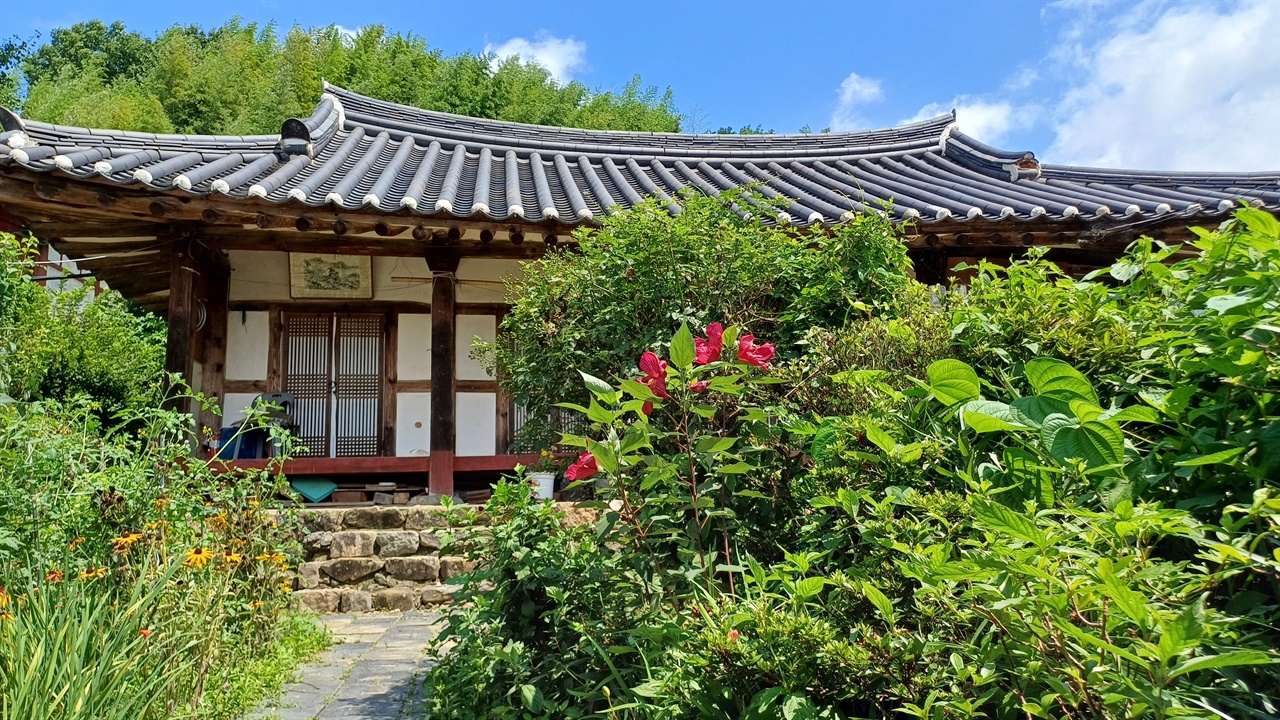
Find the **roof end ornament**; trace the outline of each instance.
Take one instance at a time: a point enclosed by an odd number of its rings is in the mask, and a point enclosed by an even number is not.
[[[952,118],[952,122],[947,125],[943,130],[939,138],[939,143],[940,151],[945,155],[950,136],[952,133],[958,130],[958,123],[956,120],[956,113],[954,109],[951,112]]]
[[[1010,177],[1011,181],[1015,182],[1019,180],[1039,180],[1041,173],[1041,168],[1040,163],[1033,153],[1025,152],[1022,157],[1010,163],[1003,164],[1001,167],[1010,173]]]
[[[281,162],[287,161],[291,156],[306,155],[309,159],[314,157],[314,146],[311,139],[309,130],[303,121],[296,118],[290,118],[283,123],[280,133],[280,139],[277,143],[275,153]]]
[[[19,116],[7,107],[0,106],[0,131],[3,135],[4,144],[14,150],[32,147],[38,145],[26,132],[25,124]]]

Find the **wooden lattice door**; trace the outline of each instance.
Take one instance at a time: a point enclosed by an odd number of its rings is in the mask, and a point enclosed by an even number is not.
[[[350,457],[379,455],[382,449],[380,426],[382,391],[384,317],[380,315],[285,313],[283,319],[284,378],[283,389],[294,396],[293,417],[301,443],[307,450],[302,457]]]

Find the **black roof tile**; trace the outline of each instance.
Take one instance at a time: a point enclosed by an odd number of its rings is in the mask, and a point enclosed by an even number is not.
[[[308,142],[309,154],[298,154],[279,135],[209,136],[162,134],[71,127],[28,121],[0,132],[0,167],[12,164],[43,172],[57,170],[79,178],[98,174],[120,184],[141,183],[160,189],[178,188],[194,194],[223,193],[233,198],[262,197],[271,202],[398,211],[405,206],[418,214],[579,224],[654,195],[676,213],[682,191],[719,192],[748,184],[787,209],[777,220],[799,225],[839,222],[853,212],[889,205],[895,217],[929,223],[1083,218],[1101,221],[1172,215],[1190,217],[1221,215],[1242,200],[1274,210],[1280,209],[1280,172],[1246,173],[1145,172],[1043,165],[1029,153],[1001,151],[962,134],[952,114],[896,128],[829,134],[736,136],[582,130],[470,118],[387,103],[329,85],[311,116],[287,122],[283,134]],[[776,210],[750,201],[771,217]]]

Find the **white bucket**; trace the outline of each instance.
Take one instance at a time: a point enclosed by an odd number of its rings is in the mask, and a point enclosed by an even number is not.
[[[554,482],[556,475],[554,472],[531,472],[529,477],[534,487],[534,497],[538,499],[552,499],[554,490]]]

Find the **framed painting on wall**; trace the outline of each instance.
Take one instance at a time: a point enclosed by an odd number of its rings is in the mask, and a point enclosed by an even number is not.
[[[371,258],[367,256],[290,252],[290,296],[295,299],[371,299],[373,295],[371,275]]]

